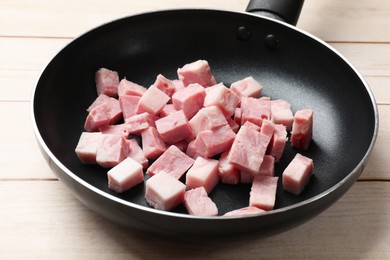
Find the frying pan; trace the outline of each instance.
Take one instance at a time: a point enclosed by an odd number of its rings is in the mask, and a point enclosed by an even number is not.
[[[373,94],[363,78],[347,60],[330,46],[313,36],[294,27],[304,1],[251,1],[247,9],[269,17],[260,16],[246,12],[236,12],[202,9],[168,10],[140,14],[116,20],[95,28],[72,41],[51,60],[43,71],[37,83],[32,100],[33,127],[41,150],[51,168],[72,193],[88,207],[109,219],[126,227],[179,237],[207,237],[249,233],[264,236],[279,233],[301,224],[328,208],[350,188],[360,175],[374,146],[378,129],[378,113]],[[118,71],[120,76],[145,86],[151,86],[159,72],[170,79],[177,79],[176,70],[185,64],[199,59],[208,60],[216,80],[227,85],[251,75],[264,86],[263,95],[276,99],[281,98],[290,102],[293,111],[306,108],[313,109],[315,117],[312,143],[307,151],[293,149],[288,142],[281,161],[276,165],[275,173],[278,177],[297,152],[314,159],[315,173],[303,193],[298,196],[283,191],[280,183],[277,191],[275,209],[261,215],[236,217],[201,217],[188,215],[182,205],[170,212],[156,210],[148,206],[144,198],[144,185],[139,185],[124,194],[116,194],[108,189],[106,170],[98,166],[82,165],[74,151],[83,128],[87,108],[97,96],[93,74],[102,66]],[[220,183],[210,195],[217,205],[221,215],[228,211],[247,206],[250,188],[249,184],[229,185]]]

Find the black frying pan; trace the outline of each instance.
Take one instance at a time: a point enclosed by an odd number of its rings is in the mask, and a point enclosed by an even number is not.
[[[186,236],[207,235],[218,235],[254,232],[261,236],[278,233],[302,223],[323,211],[343,195],[361,174],[374,145],[378,129],[378,114],[373,94],[361,76],[339,53],[323,42],[289,24],[251,14],[216,10],[170,10],[131,16],[111,22],[90,31],[74,40],[55,56],[42,73],[36,87],[32,103],[34,129],[40,146],[52,169],[63,183],[86,205],[106,217],[125,226],[166,234]],[[236,217],[198,217],[187,215],[183,207],[179,207],[172,212],[164,212],[150,208],[144,199],[144,186],[140,185],[123,194],[116,194],[107,188],[106,170],[98,166],[83,165],[76,156],[74,150],[83,129],[83,124],[87,114],[86,109],[97,96],[94,81],[94,72],[103,66],[118,71],[121,76],[145,86],[151,86],[159,72],[171,79],[177,78],[175,69],[198,59],[208,60],[216,79],[228,86],[233,82],[251,75],[264,85],[263,95],[288,100],[292,105],[293,111],[309,107],[315,111],[314,139],[308,151],[295,150],[288,144],[282,160],[276,167],[276,175],[280,176],[283,170],[297,152],[301,152],[314,160],[315,173],[308,186],[299,197],[278,189],[275,210],[258,216]],[[218,206],[221,214],[248,205],[250,186],[242,184],[235,186],[220,184],[210,195]],[[278,19],[283,18],[293,24],[296,22],[303,1],[286,1],[293,6],[278,5],[284,1],[272,0],[278,11],[264,9],[268,1],[251,2],[248,9],[268,14]]]

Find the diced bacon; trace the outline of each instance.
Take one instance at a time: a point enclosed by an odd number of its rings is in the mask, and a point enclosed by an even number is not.
[[[143,182],[144,181],[144,177],[141,164],[133,159],[128,157],[107,172],[108,180],[108,187],[112,190],[118,193],[122,193]]]
[[[153,176],[146,181],[145,198],[148,204],[156,209],[169,211],[181,204],[184,200],[184,196],[186,187],[183,183],[178,180],[165,172],[162,172]]]
[[[179,79],[183,81],[184,86],[187,86],[194,83],[197,83],[205,87],[212,86],[216,84],[216,80],[212,74],[209,64],[206,60],[199,60],[185,65],[181,68],[178,69],[177,72]]]
[[[249,201],[249,206],[254,206],[261,209],[268,211],[273,209],[275,204],[278,179],[278,177],[267,176],[263,175],[257,174],[254,179],[252,184]]]
[[[159,119],[155,121],[155,124],[158,132],[163,141],[168,144],[174,144],[183,140],[189,135],[191,134],[191,129],[184,112],[181,110],[173,113],[165,117]]]
[[[206,130],[199,133],[194,141],[194,145],[196,149],[196,153],[197,153],[206,158],[210,158],[227,150],[230,149],[236,135],[228,125],[224,125],[214,130]]]
[[[155,127],[155,122],[158,118],[159,117],[153,115],[146,112],[143,112],[145,113],[135,115],[126,119],[124,125],[129,134],[140,134],[141,132],[149,127]]]
[[[287,133],[286,128],[284,125],[276,124],[274,130],[274,132],[266,152],[275,158],[275,162],[279,162],[283,154],[287,140]]]
[[[122,135],[122,136],[127,138],[129,136],[129,132],[127,130],[125,126],[125,124],[118,124],[116,125],[105,125],[101,127],[99,127],[99,131],[103,134],[111,134]]]
[[[258,98],[261,94],[263,87],[263,86],[252,77],[248,77],[243,79],[236,82],[232,83],[230,88],[237,96],[242,97],[251,97]]]
[[[256,207],[250,206],[247,207],[241,208],[236,210],[230,211],[224,214],[224,216],[236,216],[253,215],[261,214],[267,211],[260,209]]]
[[[138,104],[136,112],[139,114],[143,112],[147,112],[154,115],[158,115],[161,110],[164,106],[170,99],[171,98],[162,91],[155,86],[150,86],[147,90],[142,96]]]
[[[219,181],[218,167],[219,163],[218,160],[206,158],[200,156],[196,158],[196,159],[193,165],[188,171],[186,175],[186,189],[188,190],[193,189],[199,187],[204,187],[208,194],[215,188]]]
[[[175,87],[172,81],[168,79],[161,74],[159,74],[156,79],[153,85],[162,91],[167,95],[170,97],[172,96],[175,91]]]
[[[94,108],[99,105],[109,100],[111,97],[108,96],[104,94],[100,94],[94,101],[87,109],[87,112],[89,112]]]
[[[265,155],[263,159],[263,161],[261,165],[258,173],[256,174],[259,175],[274,176],[275,169],[274,165],[275,163],[275,159],[273,156],[269,155]]]
[[[141,97],[147,90],[146,88],[133,82],[127,80],[127,79],[123,79],[119,82],[118,89],[118,96],[120,97],[126,95],[137,96]]]
[[[105,102],[101,104],[92,109],[89,113],[85,121],[84,125],[84,129],[89,132],[97,131],[99,127],[109,124],[111,119],[110,115],[110,111],[111,109],[108,103],[106,102]]]
[[[157,160],[153,162],[153,164],[148,168],[146,173],[150,175],[154,175],[163,172],[167,173],[179,180],[183,175],[193,164],[194,160],[184,153],[174,145],[171,145]]]
[[[175,109],[173,104],[166,104],[162,109],[160,112],[159,116],[161,117],[165,117],[170,114],[175,112],[179,110],[177,110]]]
[[[293,113],[290,107],[290,105],[287,101],[279,99],[275,100],[271,100],[271,120],[276,124],[281,124],[285,126],[287,131],[291,131],[293,122]]]
[[[241,109],[242,113],[241,118],[241,125],[245,123],[247,121],[249,121],[257,125],[261,126],[263,118],[264,119],[270,119],[270,98],[266,97],[259,98],[247,97],[242,97],[241,100]]]
[[[186,150],[186,154],[190,157],[194,159],[195,159],[199,156],[201,155],[198,153],[196,145],[195,140],[193,140],[189,142]]]
[[[137,96],[124,95],[119,97],[119,101],[120,107],[122,111],[123,115],[123,119],[125,120],[130,117],[136,115],[136,109],[138,105],[140,98],[141,97]]]
[[[137,141],[134,139],[130,139],[126,141],[129,145],[129,151],[127,155],[127,157],[129,157],[140,163],[143,167],[144,169],[148,167],[149,163],[147,158],[146,158],[142,149],[139,145]]]
[[[185,88],[184,84],[182,80],[179,80],[175,79],[177,80],[172,80],[173,85],[175,90],[174,92],[176,92],[184,88]]]
[[[194,135],[194,139],[201,131],[209,130],[213,130],[225,125],[229,125],[225,117],[220,109],[216,106],[211,106],[209,107],[203,108],[198,111],[189,121],[189,124],[192,130],[192,134]]]
[[[306,109],[302,110],[299,110],[295,112],[294,118],[291,135],[291,144],[293,147],[301,149],[306,150],[308,149],[312,139],[313,123],[313,111],[310,109]]]
[[[244,172],[250,173],[253,175],[257,173],[260,167],[267,148],[268,142],[266,144],[265,140],[268,138],[261,133],[249,128],[245,126],[241,126],[240,130],[238,132],[230,150],[228,157],[228,161],[236,166],[240,170]]]
[[[98,147],[99,148],[102,141],[103,135],[99,132],[82,132],[75,150],[76,153],[81,162],[85,164],[97,164],[96,159],[96,155]]]
[[[299,195],[304,189],[313,174],[314,169],[313,160],[307,157],[297,153],[293,160],[289,164],[283,172],[282,177],[283,189],[296,195]]]
[[[119,77],[117,72],[104,68],[100,68],[95,74],[95,78],[97,93],[98,95],[103,94],[105,94],[112,97],[117,97],[118,93]]]
[[[166,149],[166,145],[160,137],[158,133],[156,128],[151,126],[141,132],[142,142],[142,147],[145,157],[149,159],[155,159],[159,156],[164,153]]]
[[[176,110],[182,110],[188,119],[191,119],[203,106],[205,95],[205,88],[196,83],[189,85],[185,88],[178,91],[173,94],[172,98],[172,102]]]
[[[226,117],[230,117],[234,114],[235,110],[235,109],[240,101],[240,98],[232,91],[221,83],[218,84],[210,87],[206,89],[206,95],[204,101],[204,105],[205,107],[214,106],[218,106],[222,111]]]
[[[129,147],[124,137],[120,135],[103,135],[103,139],[100,146],[98,147],[96,156],[96,160],[98,164],[105,168],[110,168],[115,166],[124,160],[127,156]]]
[[[218,209],[216,205],[211,199],[208,195],[204,187],[197,187],[199,188],[192,189],[185,192],[184,199],[184,205],[190,215],[203,216],[217,216],[218,214]]]
[[[218,170],[220,178],[222,183],[229,184],[238,184],[240,181],[240,171],[232,164],[228,162],[228,156],[229,150],[223,152],[220,157],[219,160],[219,166]]]
[[[260,126],[249,121],[247,121],[242,125],[245,126],[254,130],[258,132],[260,132],[261,128]]]
[[[272,121],[265,119],[264,119],[262,123],[261,129],[260,132],[267,136],[267,140],[264,142],[267,142],[267,147],[274,133],[275,125]]]

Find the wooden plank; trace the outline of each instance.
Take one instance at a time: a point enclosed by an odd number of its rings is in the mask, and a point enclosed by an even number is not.
[[[305,224],[284,233],[263,239],[242,239],[238,236],[230,242],[202,243],[202,241],[193,242],[165,239],[153,235],[134,232],[112,223],[92,212],[74,198],[62,184],[56,181],[0,181],[0,209],[2,213],[2,220],[0,224],[0,249],[3,259],[27,258],[96,259],[112,258],[119,259],[185,259],[197,259],[206,257],[212,259],[258,259],[262,258],[283,259],[289,258],[298,259],[390,259],[390,221],[390,182],[358,182],[336,203],[323,213]]]

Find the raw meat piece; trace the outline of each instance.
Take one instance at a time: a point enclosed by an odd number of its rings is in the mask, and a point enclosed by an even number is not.
[[[156,209],[168,211],[174,208],[183,203],[186,186],[181,182],[175,178],[164,172],[162,172],[153,176],[146,181],[145,198],[149,205]]]
[[[120,135],[103,135],[103,139],[100,145],[97,150],[96,159],[97,163],[104,168],[110,168],[115,166],[121,162],[126,158],[129,151],[129,147],[124,137]]]
[[[264,119],[269,119],[270,117],[271,110],[270,109],[270,99],[267,97],[258,98],[248,97],[242,97],[241,100],[241,112],[242,110],[241,119],[241,125],[242,125],[247,121],[249,121],[257,125],[261,126],[263,118]]]
[[[87,112],[89,112],[94,108],[99,105],[109,100],[111,97],[108,96],[104,94],[100,94],[94,101],[87,109]]]
[[[180,80],[172,80],[173,85],[175,89],[174,93],[175,92],[176,92],[180,90],[181,89],[185,88],[184,83]]]
[[[97,164],[96,160],[96,156],[97,150],[100,145],[102,141],[103,135],[99,132],[82,132],[81,136],[75,149],[75,151],[78,157],[81,161],[82,163],[87,164]]]
[[[210,87],[206,89],[206,95],[204,101],[204,105],[205,107],[214,106],[218,106],[222,111],[226,117],[231,117],[234,113],[235,109],[240,101],[240,98],[232,91],[221,83],[218,84]]]
[[[131,134],[140,134],[141,132],[149,127],[155,127],[155,121],[159,118],[146,112],[143,112],[145,113],[135,115],[126,119],[124,125],[127,131]]]
[[[138,105],[140,98],[139,96],[123,95],[119,97],[119,101],[120,107],[122,111],[123,115],[123,119],[125,120],[130,117],[136,115],[136,109]]]
[[[185,192],[184,199],[184,205],[190,215],[205,216],[217,216],[218,214],[218,209],[216,205],[211,199],[208,195],[204,187],[197,187],[199,188],[192,189]]]
[[[258,98],[261,94],[263,87],[263,86],[252,77],[248,77],[243,79],[236,82],[232,83],[230,88],[237,96],[242,97],[251,97]]]
[[[119,82],[118,89],[118,96],[120,97],[126,95],[137,96],[141,97],[147,90],[146,88],[133,82],[129,81],[125,79],[123,79]]]
[[[218,169],[219,161],[214,159],[205,158],[198,156],[192,166],[188,171],[186,175],[186,189],[188,190],[199,187],[204,187],[208,194],[213,190],[218,183],[220,179],[219,178]]]
[[[219,160],[219,165],[218,170],[220,178],[222,183],[231,184],[238,184],[240,181],[240,171],[232,164],[228,162],[228,156],[229,150],[223,152],[220,157]]]
[[[141,164],[133,159],[128,157],[107,172],[108,180],[108,187],[112,190],[118,193],[122,193],[139,184],[144,181],[144,177]]]
[[[126,141],[128,143],[130,148],[128,153],[127,156],[133,159],[138,162],[142,165],[144,169],[148,167],[149,163],[147,158],[146,158],[142,149],[139,145],[137,141],[134,139],[130,139]]]
[[[271,140],[274,133],[275,125],[272,121],[265,119],[264,119],[262,123],[262,125],[260,130],[261,134],[262,132],[267,138],[263,141],[267,143],[267,147],[269,144],[270,140]]]
[[[251,173],[253,175],[257,173],[260,167],[267,148],[268,142],[265,142],[268,138],[263,134],[245,126],[241,126],[240,130],[238,132],[230,150],[228,157],[228,161],[236,166],[240,170],[247,173]]]
[[[307,157],[297,153],[293,160],[289,164],[284,171],[282,176],[283,189],[296,195],[300,194],[308,183],[310,179],[313,174],[314,169],[313,160]]]
[[[228,123],[225,117],[220,109],[216,106],[212,106],[204,108],[203,108],[198,111],[189,121],[189,124],[192,130],[192,134],[195,138],[201,131],[210,130],[214,130],[222,126],[227,125],[228,125]]]
[[[197,148],[196,145],[195,140],[193,140],[189,142],[186,150],[186,154],[190,157],[194,159],[195,159],[199,156],[201,155],[197,152]]]
[[[152,165],[148,168],[146,173],[150,175],[154,175],[163,172],[167,173],[179,180],[185,172],[194,164],[194,160],[184,153],[174,145],[172,145],[155,161],[154,161]]]
[[[203,106],[205,96],[205,92],[204,87],[196,83],[189,85],[185,88],[178,91],[173,94],[172,98],[172,102],[176,110],[183,110],[184,114],[186,115],[187,119],[191,119]]]
[[[170,99],[171,98],[162,91],[155,86],[150,86],[147,90],[142,96],[138,104],[136,112],[139,114],[143,112],[147,112],[154,115],[158,115],[160,111],[164,106]]]
[[[105,102],[101,104],[92,109],[89,113],[84,124],[84,129],[88,132],[90,132],[97,131],[99,127],[104,126],[109,124],[111,119],[110,115],[110,111],[111,109],[108,103],[106,102]]]
[[[112,97],[117,97],[118,93],[119,77],[117,72],[104,68],[100,68],[95,74],[95,78],[97,93],[98,95],[103,94],[105,94]]]
[[[256,174],[259,175],[274,176],[274,168],[275,159],[273,156],[269,155],[265,155],[263,159],[263,161],[261,165],[258,173]]]
[[[275,100],[271,100],[271,120],[276,124],[281,124],[285,126],[287,131],[291,131],[293,122],[293,114],[290,105],[287,101],[279,99]]]
[[[165,117],[170,114],[174,112],[179,111],[175,109],[173,104],[166,104],[162,109],[160,112],[159,116],[161,117]]]
[[[313,119],[313,111],[310,109],[305,109],[303,110],[299,110],[295,113],[294,118],[291,135],[291,144],[293,147],[301,149],[306,150],[309,148],[310,143],[312,139]]]
[[[185,65],[181,68],[178,69],[177,72],[179,79],[183,81],[184,86],[187,86],[194,83],[197,83],[205,87],[212,86],[216,84],[216,81],[213,75],[212,75],[210,67],[207,61],[203,60],[199,60]]]
[[[184,112],[181,110],[173,113],[165,117],[159,119],[155,121],[156,128],[161,138],[165,143],[170,144],[174,144],[183,140],[189,135],[191,134],[191,129]]]
[[[149,159],[155,159],[165,152],[166,148],[166,145],[160,137],[158,133],[156,128],[151,126],[141,132],[142,142],[142,147],[145,157]]]
[[[162,91],[167,95],[170,97],[172,96],[175,91],[175,87],[172,81],[168,79],[161,74],[159,74],[156,79],[153,85]]]
[[[283,125],[277,124],[274,129],[274,133],[269,144],[266,152],[275,158],[275,162],[279,162],[281,157],[282,157],[287,139],[287,134],[286,127]]]
[[[246,207],[231,211],[224,214],[224,216],[238,216],[249,215],[253,215],[260,214],[266,212],[265,210],[260,209],[256,207],[251,206],[247,206],[249,207]]]
[[[258,174],[254,178],[250,194],[249,202],[249,206],[252,206],[268,211],[273,209],[275,204],[278,177],[267,176]]]

